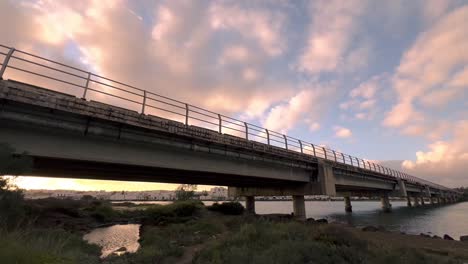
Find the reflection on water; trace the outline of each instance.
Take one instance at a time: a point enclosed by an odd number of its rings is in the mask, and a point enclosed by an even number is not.
[[[139,240],[139,232],[140,224],[128,224],[124,225],[116,225],[108,227],[98,228],[87,234],[82,238],[92,244],[96,244],[102,247],[102,252],[101,259],[109,255],[118,250],[124,247],[126,252],[136,252],[139,247],[138,238]]]

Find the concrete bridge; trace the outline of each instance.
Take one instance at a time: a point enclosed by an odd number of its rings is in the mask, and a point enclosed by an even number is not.
[[[461,194],[449,188],[362,159],[291,137],[169,98],[156,94],[38,56],[0,45],[0,135],[0,143],[8,143],[19,153],[27,153],[33,160],[33,167],[26,175],[33,176],[63,177],[93,179],[222,185],[229,186],[230,195],[246,197],[246,207],[249,212],[255,212],[255,196],[286,195],[293,197],[295,217],[305,219],[304,195],[345,196],[345,211],[352,212],[350,196],[381,196],[383,211],[391,211],[389,196],[406,197],[409,206],[435,202],[440,203],[455,202]],[[2,79],[9,74],[18,79],[26,79],[28,83]],[[42,66],[47,72],[39,71]],[[43,87],[34,86],[40,83]]]

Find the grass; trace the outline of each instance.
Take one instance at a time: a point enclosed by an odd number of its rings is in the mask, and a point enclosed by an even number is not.
[[[379,247],[360,239],[340,226],[328,225],[316,225],[312,226],[300,223],[289,222],[285,223],[275,223],[263,221],[255,221],[252,223],[242,224],[239,230],[224,240],[217,241],[206,247],[196,256],[194,263],[214,264],[223,263],[240,263],[247,264],[251,263],[260,264],[267,263],[271,264],[296,263],[360,263],[406,263],[410,264],[437,263],[462,263],[442,257],[430,255],[416,249],[385,248]]]
[[[0,231],[0,263],[33,264],[42,264],[55,263],[59,264],[90,263],[99,263],[100,248],[96,246],[88,244],[82,240],[81,236],[57,229],[26,229],[26,230],[4,231]]]

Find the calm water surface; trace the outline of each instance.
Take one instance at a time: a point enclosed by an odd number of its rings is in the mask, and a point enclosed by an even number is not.
[[[139,240],[139,229],[140,225],[136,224],[127,224],[125,225],[116,225],[108,227],[98,228],[85,235],[84,235],[83,239],[87,241],[92,244],[96,244],[102,247],[102,258],[106,257],[122,247],[126,248],[125,252],[136,252],[139,247],[138,238]]]

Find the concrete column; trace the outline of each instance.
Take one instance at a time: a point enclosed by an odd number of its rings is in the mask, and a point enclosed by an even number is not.
[[[430,199],[430,204],[433,205],[434,205],[434,202],[433,197],[428,198]]]
[[[420,197],[421,201],[421,205],[424,206],[425,204],[424,197],[422,196]]]
[[[412,207],[411,198],[412,197],[408,196],[406,197],[407,201],[407,205],[408,207]]]
[[[414,205],[417,207],[418,206],[420,206],[419,197],[415,196],[414,198],[413,196],[414,201]]]
[[[392,205],[390,203],[389,199],[388,194],[385,194],[381,196],[381,198],[382,208],[384,212],[391,212],[391,209]]]
[[[246,210],[248,214],[250,214],[254,215],[255,213],[255,197],[253,196],[245,196]]]
[[[437,201],[437,204],[440,205],[441,203],[441,199],[438,195],[438,197],[436,197]]]
[[[345,212],[351,213],[352,211],[352,207],[351,203],[350,196],[346,196],[344,197],[345,207]]]
[[[293,200],[293,207],[294,215],[295,219],[303,221],[307,220],[306,219],[305,206],[305,202],[304,195],[294,195],[292,196]]]

